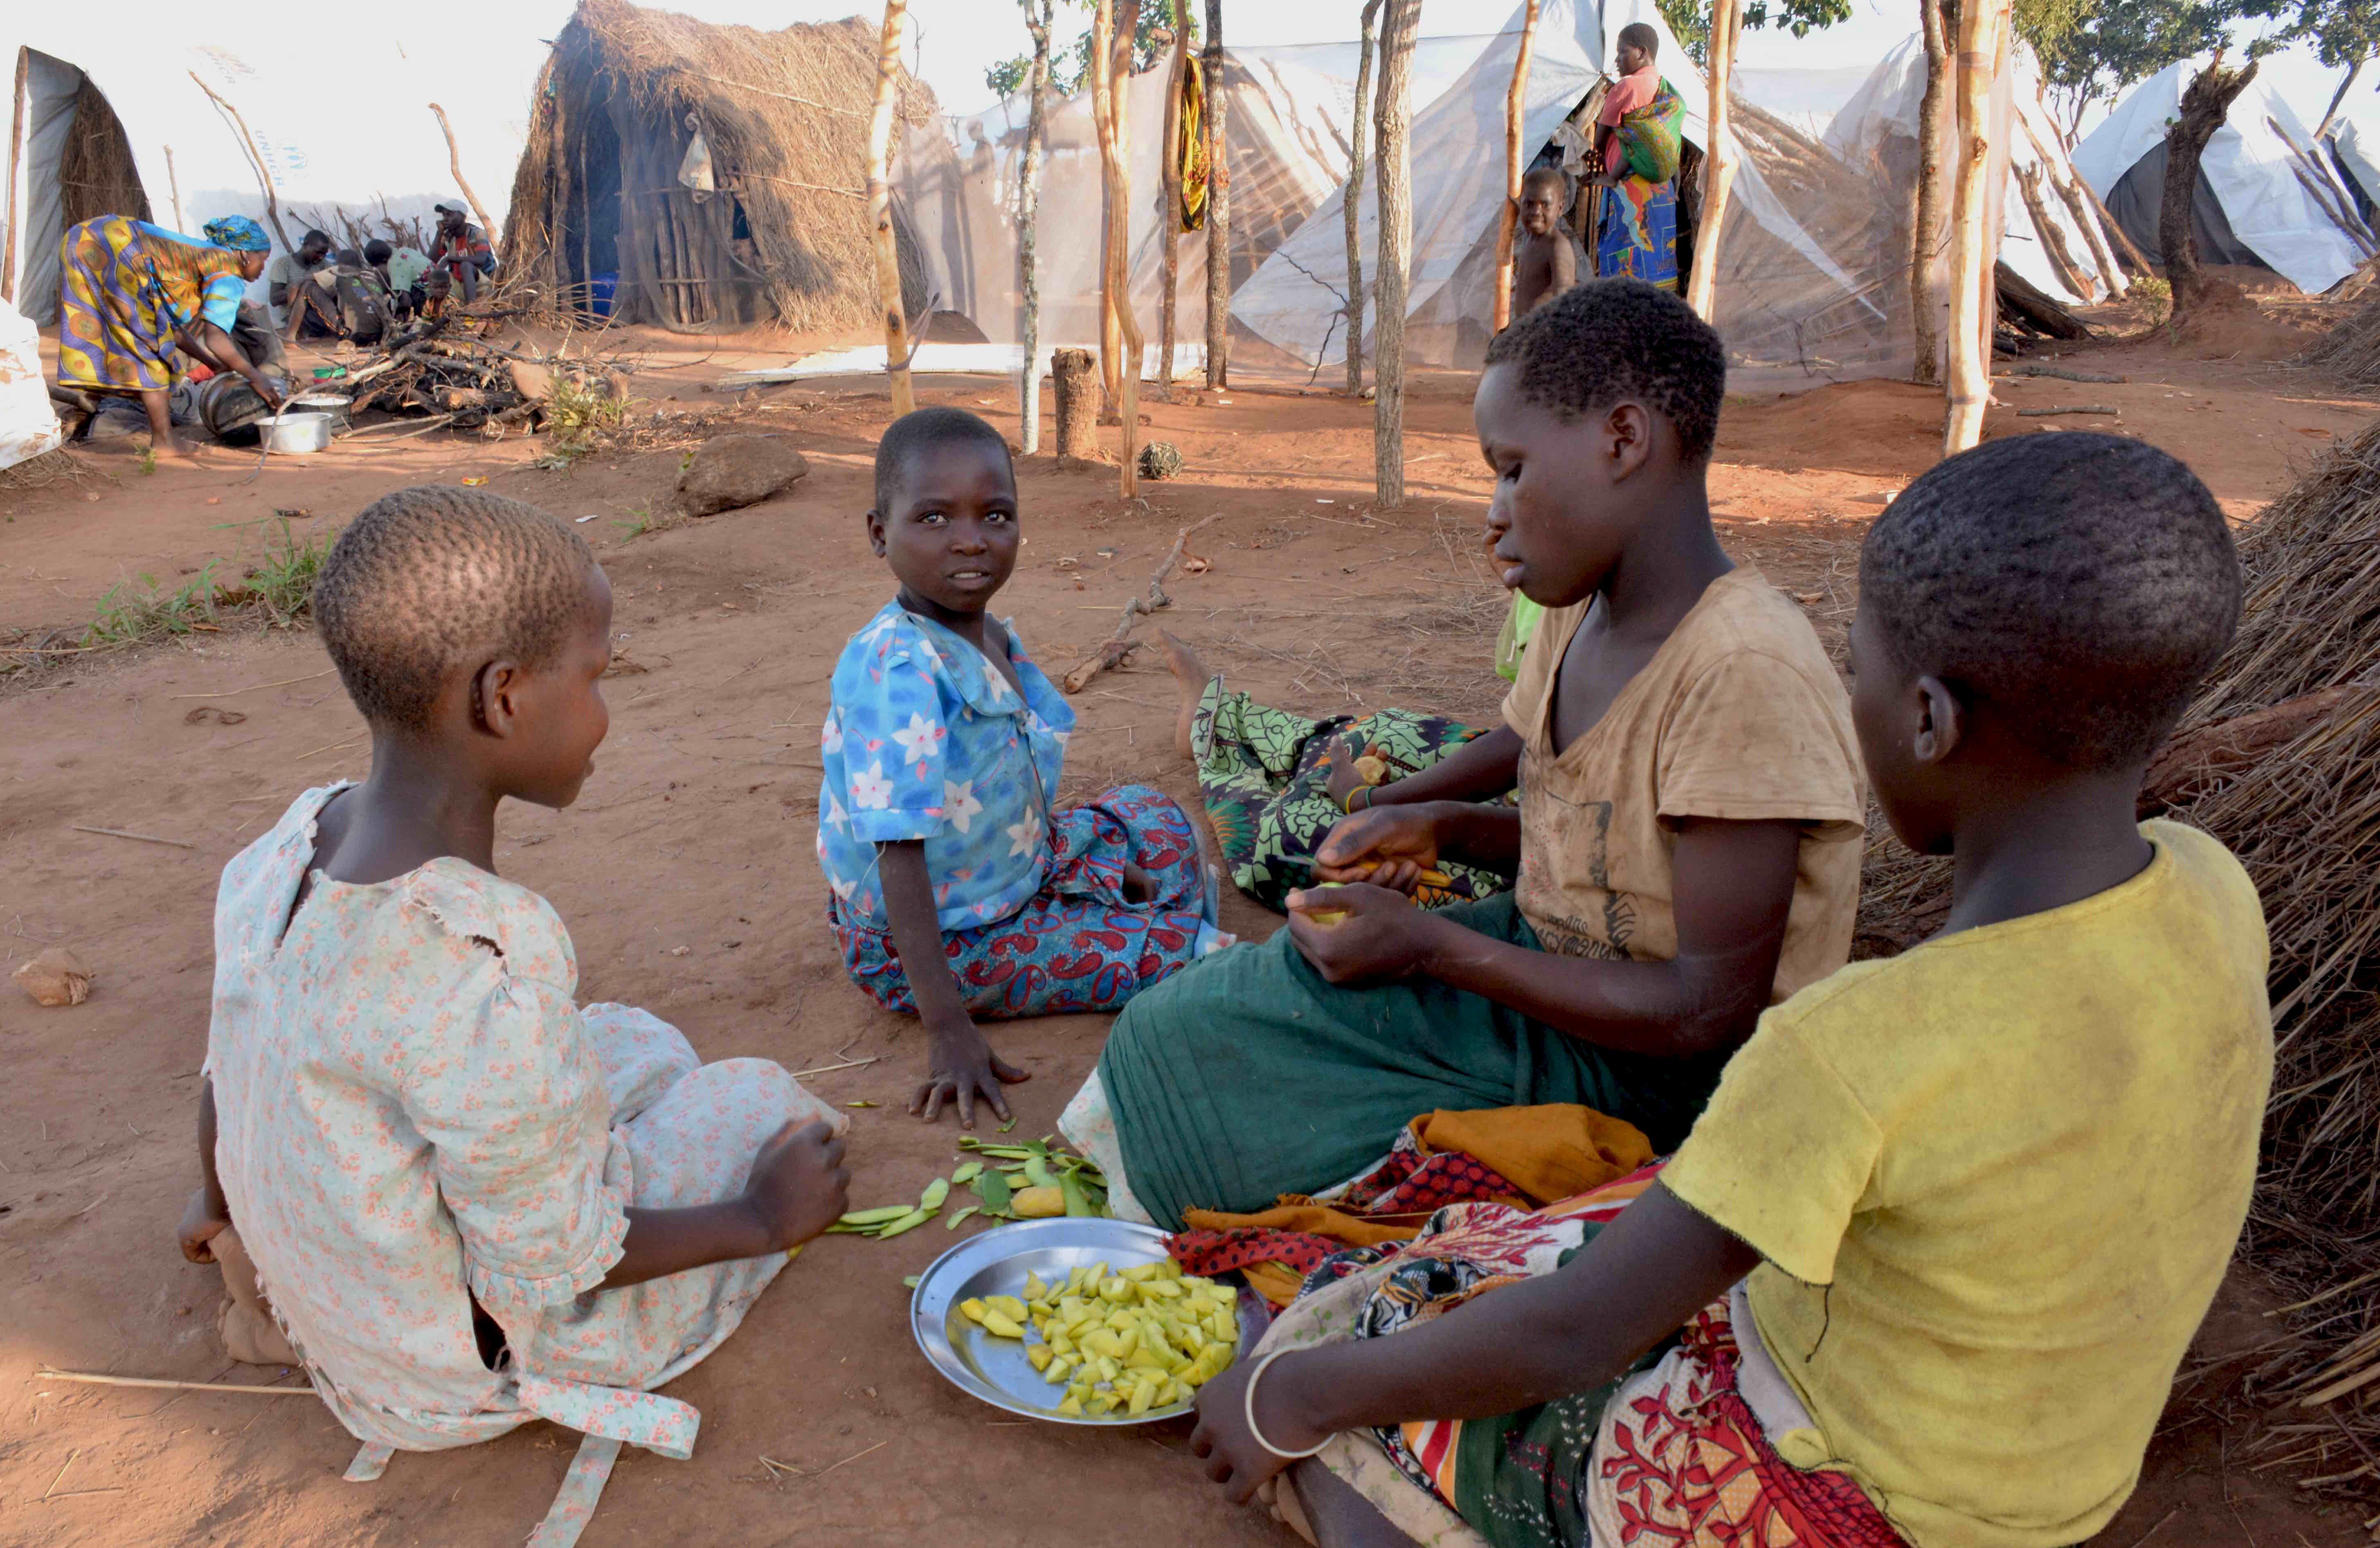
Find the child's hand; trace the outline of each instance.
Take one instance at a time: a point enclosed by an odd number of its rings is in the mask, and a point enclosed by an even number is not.
[[[1403,893],[1370,884],[1354,884],[1294,891],[1287,899],[1290,936],[1300,953],[1331,984],[1358,986],[1404,977],[1418,965],[1424,950],[1419,933],[1427,918]],[[1344,915],[1331,923],[1318,922],[1317,915]]]
[[[1421,883],[1425,873],[1439,869],[1439,847],[1436,822],[1427,805],[1393,805],[1366,809],[1336,823],[1316,853],[1316,871],[1322,880],[1368,883],[1408,894]]]
[[[918,1087],[908,1110],[930,1123],[936,1121],[946,1104],[956,1106],[964,1128],[973,1129],[976,1101],[979,1095],[1003,1123],[1012,1116],[1000,1087],[1027,1081],[1029,1074],[1010,1065],[994,1054],[970,1019],[962,1014],[949,1025],[932,1027],[934,1047],[928,1078]]]
[[[761,1146],[749,1173],[743,1201],[762,1227],[771,1251],[783,1251],[818,1236],[847,1208],[848,1174],[844,1167],[844,1143],[822,1119],[797,1129],[790,1121]]]
[[[177,1229],[178,1243],[185,1258],[195,1264],[211,1264],[216,1260],[208,1243],[230,1226],[227,1205],[217,1191],[203,1185],[194,1192]]]

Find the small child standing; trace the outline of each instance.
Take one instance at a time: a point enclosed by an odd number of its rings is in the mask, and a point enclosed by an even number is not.
[[[571,1497],[584,1507],[622,1440],[683,1457],[699,1422],[689,1404],[653,1394],[726,1339],[796,1245],[823,1230],[845,1207],[841,1119],[773,1062],[744,1058],[703,1066],[677,1030],[625,1005],[576,1005],[577,964],[569,936],[546,901],[492,874],[495,813],[506,797],[560,809],[574,802],[609,723],[598,684],[610,661],[611,587],[581,538],[544,512],[473,490],[424,487],[385,496],[360,514],[328,553],[313,598],[320,630],[348,693],[371,727],[373,765],[366,781],[310,791],[225,870],[216,903],[213,1003],[200,1119],[201,1183],[179,1230],[186,1257],[222,1262],[247,1345],[283,1328],[324,1402],[365,1447],[350,1478],[374,1477],[392,1449],[433,1450],[492,1438],[540,1416],[588,1433]]]
[[[1188,816],[1172,798],[1148,786],[1123,786],[1064,812],[1051,809],[1075,716],[1014,631],[985,611],[1014,567],[1020,536],[1013,463],[998,430],[964,410],[929,407],[895,420],[879,445],[868,538],[900,584],[898,594],[850,641],[834,671],[822,750],[819,858],[830,886],[829,914],[853,980],[885,1008],[920,1016],[933,1042],[929,1068],[910,1107],[930,1123],[950,1105],[971,1128],[978,1099],[1007,1119],[1002,1086],[1028,1077],[992,1052],[974,1020],[1111,1010],[1232,938],[1214,928],[1218,900]]]

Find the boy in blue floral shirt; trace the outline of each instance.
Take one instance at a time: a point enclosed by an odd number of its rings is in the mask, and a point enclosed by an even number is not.
[[[918,1014],[932,1036],[931,1065],[910,1107],[930,1122],[953,1103],[970,1128],[978,1097],[1007,1120],[1002,1086],[1027,1077],[993,1054],[974,1019],[1111,1010],[1231,938],[1214,927],[1217,901],[1186,813],[1158,790],[1125,785],[1062,813],[1050,808],[1075,716],[1008,625],[984,611],[1013,571],[1020,537],[1013,466],[1003,440],[985,420],[959,409],[928,408],[895,420],[878,446],[869,540],[901,584],[897,594],[847,646],[836,667],[821,743],[823,767],[818,853],[831,889],[829,914],[853,980],[888,1009]]]

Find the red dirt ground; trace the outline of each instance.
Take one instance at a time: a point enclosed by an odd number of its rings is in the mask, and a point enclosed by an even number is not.
[[[572,1442],[542,1423],[482,1447],[398,1458],[377,1484],[339,1481],[355,1445],[314,1402],[95,1388],[38,1379],[39,1365],[200,1380],[277,1377],[227,1366],[212,1331],[219,1279],[175,1252],[172,1229],[194,1180],[190,1118],[207,1024],[211,900],[219,867],[304,788],[364,771],[364,734],[313,637],[237,625],[128,652],[55,655],[0,686],[0,935],[9,960],[67,943],[99,973],[86,1006],[45,1011],[0,988],[0,1544],[512,1544],[523,1540],[559,1484]],[[140,476],[128,451],[91,453],[79,479],[0,496],[0,635],[86,623],[110,587],[145,572],[170,587],[212,561],[253,558],[280,507],[306,507],[299,531],[329,530],[391,487],[473,477],[584,524],[615,586],[623,654],[642,670],[607,683],[614,727],[578,808],[506,812],[498,865],[552,900],[575,935],[589,997],[641,1003],[682,1026],[706,1058],[760,1054],[797,1070],[880,1056],[810,1082],[830,1101],[881,1103],[854,1115],[855,1203],[898,1200],[952,1164],[953,1126],[926,1129],[901,1111],[921,1055],[909,1023],[872,1009],[841,975],[813,857],[815,733],[835,651],[890,589],[863,539],[868,463],[887,410],[880,382],[771,387],[734,408],[736,428],[784,433],[812,458],[808,478],[761,506],[630,537],[642,513],[665,513],[681,451],[671,447],[533,470],[538,443],[430,439],[274,464],[252,483],[244,454]],[[1394,703],[1487,717],[1500,687],[1487,662],[1503,601],[1475,555],[1485,495],[1462,378],[1430,376],[1409,411],[1407,509],[1370,515],[1370,408],[1331,397],[1248,388],[1147,409],[1186,468],[1126,507],[1110,472],[1058,472],[1045,457],[1021,465],[1028,548],[1006,599],[1045,662],[1080,659],[1187,521],[1223,513],[1195,542],[1213,569],[1178,581],[1168,623],[1245,687],[1316,712]],[[929,1228],[888,1243],[820,1240],[787,1271],[722,1351],[672,1388],[705,1415],[693,1461],[625,1454],[585,1542],[809,1542],[1286,1543],[1280,1528],[1216,1499],[1185,1460],[1186,1425],[1101,1433],[1013,1421],[941,1384],[909,1341],[903,1283],[953,1240]],[[1800,599],[1833,641],[1849,617],[1864,524],[1938,454],[1939,393],[1873,381],[1729,406],[1712,483],[1727,542]],[[2185,454],[2243,520],[2330,442],[2369,421],[2372,399],[2297,366],[2190,359],[2145,344],[2096,348],[2069,363],[2130,382],[2004,381],[1990,433],[2031,431],[2014,406],[2108,404],[2119,428]],[[2226,1381],[2275,1331],[2253,1268],[2236,1273],[2136,1497],[2099,1541],[2114,1548],[2242,1541],[2322,1548],[2362,1541],[2357,1516],[2233,1461],[2252,1431]],[[1170,745],[1173,692],[1157,661],[1138,659],[1084,695],[1066,795],[1130,777],[1196,796]],[[1036,1077],[1013,1094],[1024,1131],[1045,1132],[1098,1053],[1103,1018],[1004,1025],[994,1043]],[[668,410],[728,407],[698,388],[725,369],[787,358],[783,341],[735,341],[710,356],[651,339],[637,393]],[[991,379],[932,378],[920,399],[976,408],[1014,434],[1013,389]],[[182,849],[73,831],[74,823],[171,837]],[[1269,916],[1235,898],[1226,924],[1262,933]]]

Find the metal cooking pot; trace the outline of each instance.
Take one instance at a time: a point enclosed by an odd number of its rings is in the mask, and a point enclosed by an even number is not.
[[[329,446],[332,438],[333,417],[330,414],[315,412],[284,412],[276,423],[268,418],[261,427],[268,438],[266,450],[272,454],[307,454],[321,452]]]
[[[313,412],[327,416],[332,421],[332,432],[334,436],[345,432],[351,428],[351,414],[352,397],[342,393],[324,392],[309,392],[294,395],[287,401],[291,412]]]
[[[197,386],[196,416],[210,436],[219,441],[235,444],[254,444],[258,439],[260,422],[271,420],[273,413],[243,378],[228,372],[216,374]]]

